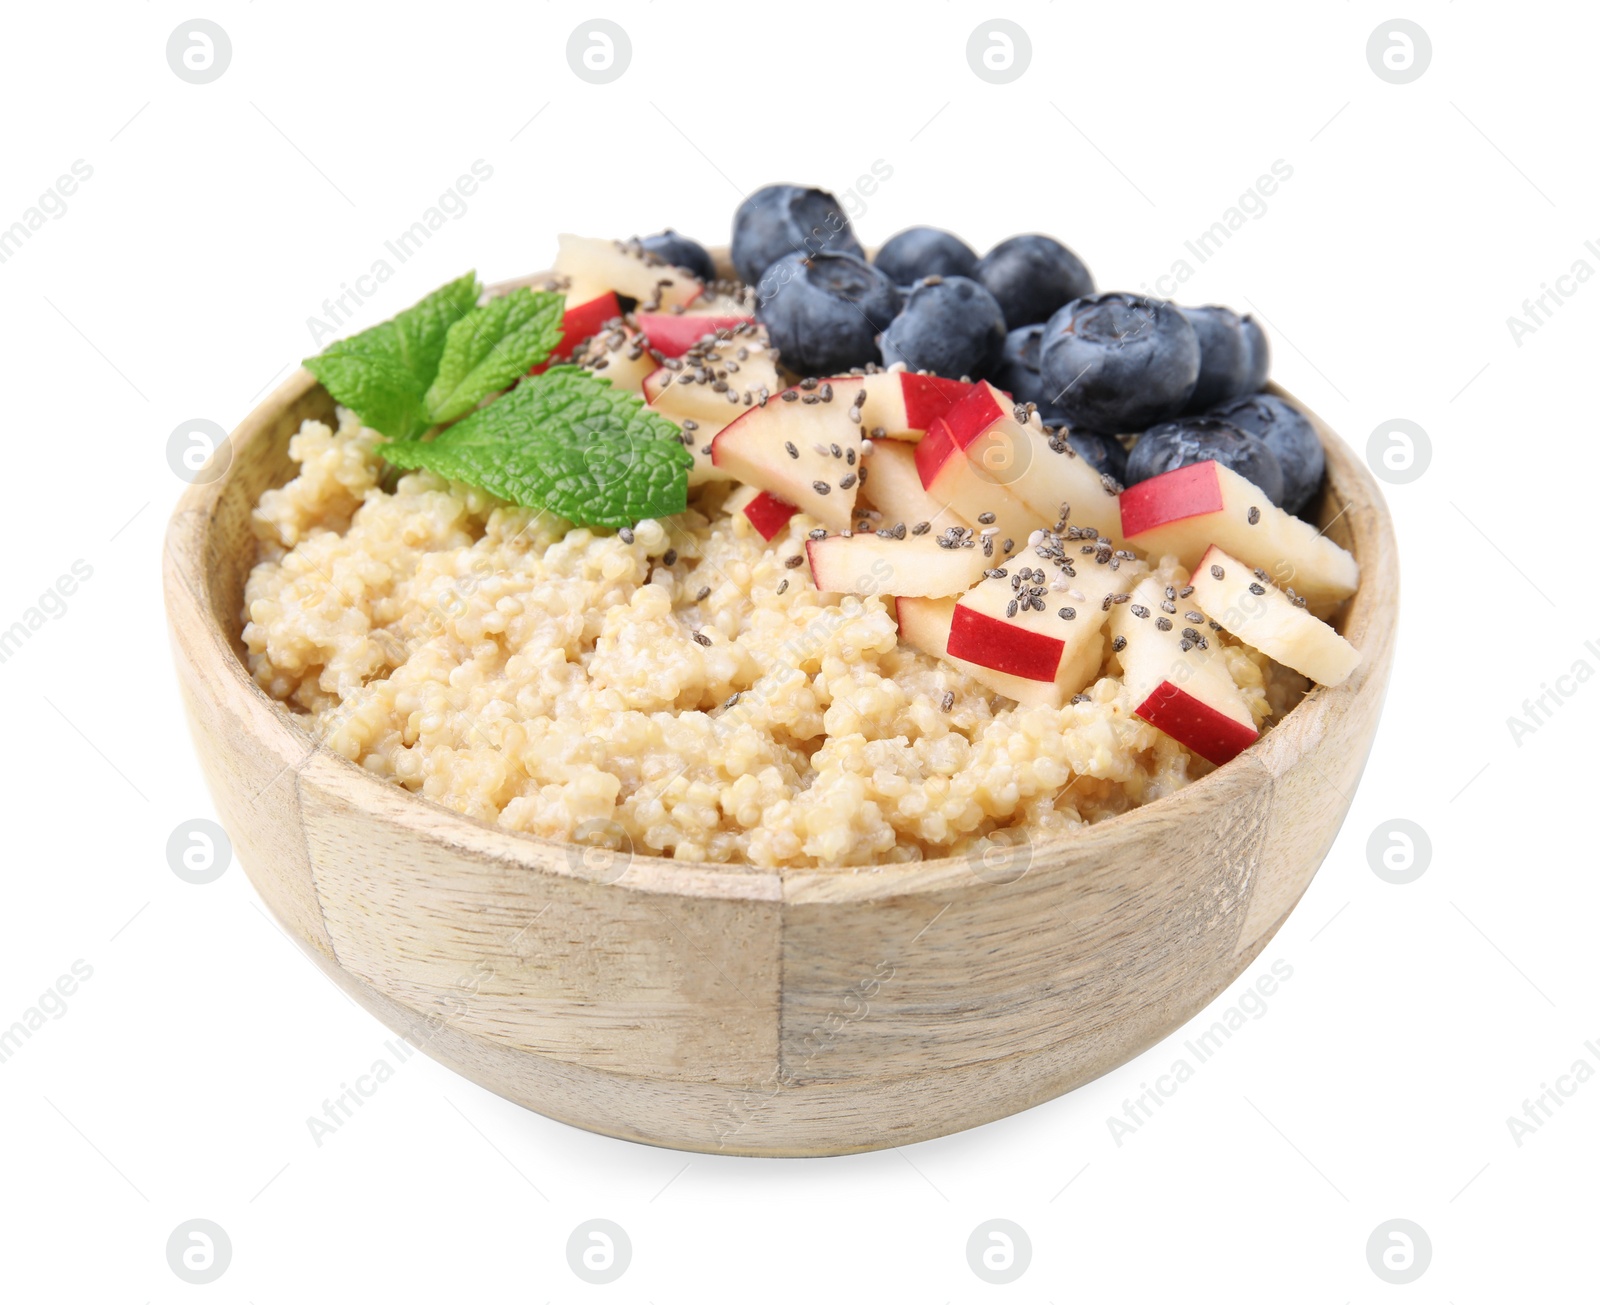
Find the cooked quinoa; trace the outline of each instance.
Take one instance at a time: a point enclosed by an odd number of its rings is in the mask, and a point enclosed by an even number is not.
[[[1078,701],[1060,708],[1016,706],[944,663],[903,647],[883,598],[821,595],[798,564],[811,519],[798,513],[771,543],[719,507],[727,486],[706,486],[682,515],[613,534],[582,528],[424,473],[406,475],[388,492],[374,434],[341,408],[338,429],[308,420],[289,444],[298,475],[263,495],[254,517],[260,555],[246,585],[243,637],[253,677],[330,749],[426,798],[510,830],[689,859],[770,867],[865,866],[977,851],[997,828],[1053,833],[1110,817],[1173,792],[1213,767],[1134,715],[1118,678],[1105,674]],[[1258,725],[1284,714],[1305,691],[1307,681],[1230,639],[1217,635]]]

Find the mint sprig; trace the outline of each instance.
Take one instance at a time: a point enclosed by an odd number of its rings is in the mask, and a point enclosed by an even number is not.
[[[521,288],[478,307],[483,288],[470,271],[384,323],[334,344],[304,364],[340,403],[356,412],[364,424],[396,440],[415,440],[431,427],[459,417],[542,361],[560,341],[564,296]]]
[[[517,504],[548,510],[576,524],[616,528],[683,511],[687,503],[687,473],[694,459],[678,440],[678,428],[643,405],[638,397],[581,368],[563,365],[522,381],[516,388],[425,441],[392,442],[378,447],[383,457],[400,468],[427,468],[446,478],[474,485]]]
[[[438,372],[450,329],[473,311],[482,290],[474,272],[469,272],[383,323],[333,344],[320,355],[303,362],[339,403],[356,411],[364,424],[394,439],[414,439],[431,425],[425,397]]]
[[[470,411],[484,397],[504,388],[546,357],[561,342],[564,297],[558,293],[534,292],[523,286],[476,309],[450,327],[438,370],[424,398],[433,423],[448,422]]]

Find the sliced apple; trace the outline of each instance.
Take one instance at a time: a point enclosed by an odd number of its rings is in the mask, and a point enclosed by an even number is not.
[[[951,526],[972,527],[973,523],[966,521],[951,508],[936,501],[923,487],[916,467],[914,446],[891,439],[868,440],[863,449],[862,495],[880,512],[883,523],[889,527],[902,522],[912,528],[926,521],[933,532],[941,534]]]
[[[622,309],[616,295],[608,290],[596,295],[576,301],[570,291],[567,296],[568,306],[563,313],[561,339],[546,360],[530,369],[530,374],[537,375],[559,362],[568,361],[580,345],[602,330],[607,324],[622,319]]]
[[[1004,541],[1011,540],[1014,548],[1020,548],[1031,532],[1045,523],[1041,517],[1004,489],[981,476],[944,418],[934,418],[923,440],[916,445],[915,462],[922,487],[934,501],[953,510],[963,519],[985,527],[996,526],[1003,553]]]
[[[1036,410],[1020,405],[988,382],[979,382],[945,417],[952,436],[978,468],[979,476],[999,484],[1021,501],[1042,521],[1054,524],[1066,509],[1068,523],[1109,536],[1124,537],[1117,497],[1121,486],[1095,469],[1072,449],[1063,433],[1048,432]]]
[[[1134,713],[1215,765],[1225,764],[1259,737],[1250,709],[1228,671],[1220,646],[1208,637],[1210,626],[1192,621],[1186,613],[1199,610],[1187,599],[1168,599],[1162,582],[1149,576],[1136,585],[1127,603],[1114,607],[1111,629],[1125,684],[1134,702]],[[1170,613],[1163,608],[1163,602],[1178,609]]]
[[[726,424],[767,396],[783,388],[776,366],[776,358],[760,329],[747,324],[734,329],[727,340],[700,341],[689,348],[681,359],[670,359],[642,382],[647,401],[675,419],[688,418],[718,426]]]
[[[921,440],[934,419],[944,416],[974,389],[973,383],[910,371],[900,367],[891,370],[829,378],[835,390],[846,395],[860,412],[860,420],[868,437],[876,439],[884,438],[914,442]]]
[[[609,380],[614,387],[641,394],[643,379],[657,369],[658,362],[650,353],[648,341],[637,331],[620,322],[615,322],[612,327],[593,335],[573,352],[571,361]]]
[[[1194,606],[1231,633],[1268,656],[1320,684],[1337,685],[1347,679],[1361,660],[1361,653],[1327,624],[1274,585],[1263,568],[1254,569],[1214,545],[1203,555],[1192,578]]]
[[[1257,487],[1227,467],[1208,460],[1167,472],[1125,489],[1120,498],[1121,535],[1129,545],[1153,555],[1174,553],[1185,567],[1193,569],[1210,546],[1217,545],[1253,568],[1265,569],[1277,584],[1292,588],[1315,608],[1325,608],[1355,593],[1359,580],[1359,566],[1349,553],[1306,522],[1275,507]]]
[[[666,357],[679,358],[708,335],[721,340],[729,339],[738,328],[753,323],[753,317],[743,314],[709,313],[690,311],[678,312],[640,312],[635,315],[636,324],[650,342],[651,347]]]
[[[824,592],[930,597],[961,595],[980,579],[988,562],[970,531],[965,539],[933,534],[931,528],[916,536],[901,523],[874,533],[859,532],[807,540],[806,551],[815,585]]]
[[[956,657],[947,651],[956,605],[954,598],[900,597],[896,603],[896,616],[901,639],[916,650],[944,661],[991,690],[1025,705],[1059,706],[1063,699],[1053,683],[1016,676]]]
[[[798,510],[795,506],[776,497],[768,492],[749,485],[743,485],[727,498],[724,506],[729,515],[743,515],[764,540],[770,541],[780,533]]]
[[[590,287],[606,290],[637,300],[646,312],[691,303],[703,293],[703,284],[685,271],[671,266],[635,241],[617,241],[564,234],[558,236],[558,252],[554,266],[557,273],[571,279],[575,290]]]
[[[813,390],[789,389],[749,407],[711,440],[711,462],[746,484],[753,485],[795,505],[829,529],[839,532],[851,529],[856,495],[859,487],[861,436],[846,404],[825,383]]]

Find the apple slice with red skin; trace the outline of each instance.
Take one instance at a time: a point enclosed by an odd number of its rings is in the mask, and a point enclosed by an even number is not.
[[[635,322],[655,350],[666,357],[680,357],[709,334],[721,340],[730,339],[737,328],[752,323],[753,319],[747,315],[734,315],[686,311],[682,313],[640,312],[635,314]]]
[[[1063,432],[1048,433],[1036,410],[1014,403],[1009,396],[987,382],[977,382],[945,418],[953,438],[979,468],[979,475],[1000,485],[1029,508],[1038,519],[1053,525],[1067,509],[1067,522],[1081,528],[1092,527],[1103,537],[1123,537],[1118,500],[1119,484],[1099,472],[1072,449]]]
[[[947,652],[957,600],[950,598],[901,597],[896,600],[896,617],[901,640],[920,652],[943,661],[993,691],[1025,705],[1060,706],[1064,698],[1053,683],[1017,676],[959,658]]]
[[[1213,460],[1174,469],[1129,487],[1120,496],[1121,533],[1127,544],[1153,555],[1174,554],[1185,568],[1194,568],[1208,548],[1215,544],[1253,568],[1265,569],[1280,586],[1291,587],[1314,608],[1324,611],[1354,593],[1359,582],[1359,566],[1349,553],[1306,522],[1275,507],[1254,484]]]
[[[616,295],[609,290],[599,295],[573,305],[570,295],[561,323],[562,337],[546,360],[530,369],[530,375],[538,375],[557,363],[569,360],[577,348],[600,331],[607,323],[622,318],[622,309]]]
[[[649,253],[636,241],[615,241],[563,233],[558,236],[558,252],[554,266],[556,273],[571,279],[574,288],[595,287],[637,300],[645,311],[690,304],[702,295],[704,287],[698,279]]]
[[[726,499],[725,510],[731,515],[743,515],[762,538],[769,542],[783,530],[798,509],[768,492],[749,485],[743,485]]]
[[[852,529],[855,498],[859,486],[861,437],[845,403],[824,384],[815,390],[789,389],[749,408],[718,432],[711,442],[713,464],[745,483],[763,489],[794,505],[832,531],[841,532]]]
[[[1213,545],[1203,556],[1191,579],[1193,605],[1244,642],[1320,684],[1337,685],[1345,681],[1361,661],[1361,653],[1332,628],[1271,583],[1264,569],[1254,569]]]
[[[829,378],[837,393],[846,395],[860,413],[860,420],[868,437],[916,442],[921,440],[934,420],[945,415],[974,389],[973,383],[896,368],[891,370]]]
[[[646,377],[642,386],[648,402],[673,419],[690,418],[705,424],[724,426],[767,396],[783,388],[772,352],[759,328],[744,326],[735,329],[728,339],[694,344],[681,359],[674,359]]]
[[[1005,489],[981,476],[945,418],[934,418],[924,439],[916,445],[915,460],[921,484],[929,497],[982,528],[995,526],[1001,553],[1005,553],[1004,540],[1012,540],[1013,550],[1020,548],[1033,530],[1045,524],[1040,517]]]
[[[1032,551],[1025,550],[1003,568],[997,568],[956,602],[947,650],[951,655],[1011,675],[1052,684],[1058,706],[1096,678],[1104,656],[1104,630],[1109,612],[1146,570],[1141,562],[1117,559],[1109,547],[1081,554],[1072,543],[1047,532]]]
[[[642,381],[658,367],[649,350],[648,343],[635,329],[617,321],[613,329],[600,331],[590,336],[572,355],[572,362],[611,382],[614,387],[642,394]]]
[[[924,597],[943,597],[963,594],[981,577],[987,564],[981,548],[971,539],[957,544],[928,532],[919,536],[888,529],[883,533],[860,532],[806,540],[806,553],[817,589],[827,592]]]
[[[881,515],[881,524],[891,527],[902,522],[910,529],[926,521],[934,534],[942,534],[951,526],[972,528],[973,523],[965,520],[951,508],[934,500],[923,487],[916,467],[914,446],[894,439],[870,439],[863,447],[862,462],[865,473],[862,478],[862,494]]]
[[[1177,613],[1164,613],[1165,587],[1157,577],[1148,577],[1135,586],[1128,603],[1114,607],[1111,628],[1124,682],[1134,703],[1134,713],[1215,765],[1226,763],[1256,740],[1259,734],[1248,706],[1229,672],[1221,647],[1210,628],[1186,620],[1186,611],[1195,610],[1188,599],[1176,600]],[[1116,647],[1119,636],[1126,643]]]

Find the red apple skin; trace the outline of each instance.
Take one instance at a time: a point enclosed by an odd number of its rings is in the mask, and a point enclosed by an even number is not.
[[[1063,642],[1031,630],[1022,629],[959,604],[954,608],[947,650],[952,656],[1026,679],[1053,683],[1059,669],[1064,649]]]
[[[902,374],[902,394],[905,406],[908,426],[912,429],[927,430],[935,419],[944,417],[975,388],[972,384],[958,380],[907,372]]]
[[[924,489],[930,488],[942,468],[951,457],[965,457],[964,450],[980,432],[968,431],[965,440],[961,440],[952,426],[944,418],[935,418],[931,422],[923,439],[916,445],[916,465]]]
[[[1223,499],[1215,462],[1206,461],[1179,468],[1150,478],[1124,490],[1120,497],[1120,507],[1123,537],[1127,539],[1166,523],[1223,510]]]
[[[636,315],[637,325],[655,350],[668,357],[679,357],[706,335],[734,329],[754,319],[746,316],[730,315],[725,316],[659,313],[641,313]]]
[[[562,338],[546,360],[530,369],[530,375],[538,375],[557,363],[566,361],[578,345],[598,332],[606,322],[622,316],[621,306],[614,292],[609,292],[565,310],[562,320]]]
[[[957,445],[964,449],[1001,417],[1009,414],[1011,410],[1000,407],[995,398],[998,392],[985,385],[977,384],[969,387],[969,393],[945,415]]]
[[[798,509],[766,491],[761,491],[743,509],[744,514],[764,540],[770,541],[781,531]]]
[[[1256,731],[1206,705],[1169,681],[1163,681],[1135,710],[1135,714],[1216,765],[1221,765],[1234,758],[1258,738]]]

